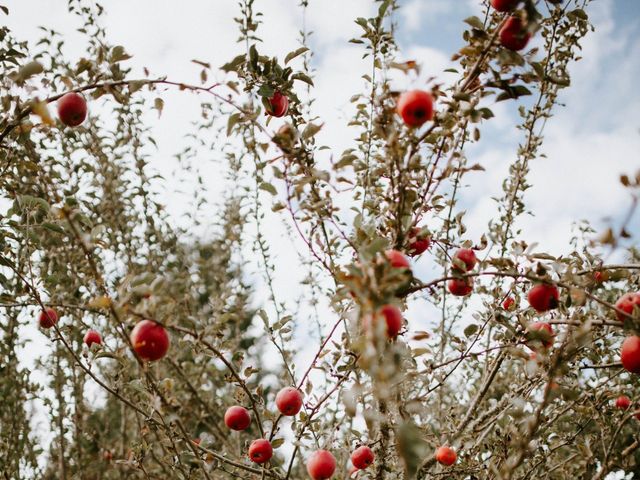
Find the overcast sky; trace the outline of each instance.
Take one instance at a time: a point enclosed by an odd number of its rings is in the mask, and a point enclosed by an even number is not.
[[[640,166],[640,95],[636,92],[640,71],[640,0],[594,0],[588,11],[597,30],[583,42],[583,59],[572,67],[572,86],[561,94],[562,107],[546,126],[545,158],[537,158],[531,165],[530,188],[525,197],[534,215],[520,222],[527,240],[540,242],[540,248],[558,254],[567,250],[573,221],[586,218],[601,228],[607,216],[619,220],[630,203],[628,194],[619,186],[620,173],[634,173]],[[238,35],[232,18],[239,13],[234,0],[194,0],[178,2],[166,0],[111,0],[102,2],[106,7],[105,23],[111,43],[124,45],[133,58],[130,62],[138,78],[146,66],[155,74],[190,83],[198,83],[199,68],[190,61],[195,58],[219,67],[241,49],[235,42]],[[370,0],[310,0],[306,26],[313,31],[316,111],[326,123],[318,139],[340,152],[349,145],[353,132],[343,127],[350,113],[349,98],[363,87],[360,77],[370,66],[361,60],[361,49],[347,41],[360,33],[352,19],[374,13]],[[452,53],[462,46],[463,19],[480,11],[475,0],[405,0],[403,9],[396,17],[401,60],[414,59],[423,64],[421,79],[398,79],[397,88],[421,88],[421,81],[431,76],[447,81],[442,70],[448,67]],[[467,177],[472,185],[464,192],[462,207],[467,209],[468,238],[477,241],[496,211],[491,197],[500,195],[502,183],[522,136],[513,126],[517,120],[516,103],[504,102],[494,107],[496,118],[482,126],[483,142],[467,152],[472,161],[481,163],[487,170]],[[73,30],[78,27],[77,19],[67,13],[64,0],[0,0],[11,9],[10,17],[3,17],[18,38],[33,41],[41,34],[36,27],[43,24],[64,34],[69,40],[65,53],[72,59],[83,55],[83,39]],[[174,166],[172,157],[180,148],[190,120],[198,116],[198,100],[182,92],[166,92],[163,117],[149,116],[160,144],[151,166],[166,175]],[[295,48],[302,18],[296,0],[256,0],[256,9],[266,13],[260,31],[263,52],[281,57]],[[280,241],[284,231],[274,225],[269,232],[277,260],[284,264],[296,264],[289,241]],[[276,272],[276,285],[281,292],[295,292],[303,272],[288,269],[283,273]],[[430,328],[431,322],[415,308],[407,315],[417,331]],[[427,255],[414,266],[418,275],[430,275]],[[212,197],[220,193],[219,179],[210,171]],[[256,275],[257,302],[266,301],[267,296]],[[173,202],[174,214],[179,215],[181,202]],[[639,228],[637,215],[633,227]],[[214,76],[223,79],[221,71]]]

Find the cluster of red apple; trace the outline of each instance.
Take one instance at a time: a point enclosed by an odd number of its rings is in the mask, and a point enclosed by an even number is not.
[[[336,468],[336,460],[332,453],[327,450],[321,449],[312,453],[307,460],[307,471],[313,480],[325,480],[332,477]],[[303,393],[295,387],[285,387],[278,392],[275,400],[276,406],[282,416],[296,416],[303,406]],[[251,422],[250,412],[246,408],[237,405],[228,408],[225,414],[224,419],[226,426],[232,430],[239,431],[247,429]],[[262,464],[270,460],[273,454],[273,449],[270,441],[263,438],[252,441],[249,447],[248,454],[251,461]],[[370,447],[363,445],[353,451],[351,458],[352,464],[356,470],[365,469],[373,463],[374,455]]]
[[[516,51],[524,49],[528,43],[531,37],[529,30],[520,17],[511,15],[507,18],[499,32],[499,39],[502,46],[510,50]],[[499,12],[512,12],[523,0],[491,0],[491,4],[494,9]],[[547,0],[553,4],[559,4],[563,0]]]
[[[75,92],[69,92],[61,97],[58,101],[57,106],[58,116],[63,124],[70,127],[76,127],[83,123],[87,115],[87,103],[83,96]],[[269,115],[276,117],[282,117],[288,112],[289,104],[289,100],[287,96],[276,90],[273,96],[268,99],[266,111]]]
[[[151,320],[142,320],[135,325],[130,335],[130,340],[134,351],[139,358],[145,361],[155,361],[164,357],[168,350],[170,345],[170,338],[168,333],[164,327],[158,323]],[[58,322],[59,317],[56,311],[52,307],[48,307],[39,313],[38,319],[40,327],[44,329],[52,328]],[[83,342],[89,347],[94,344],[102,345],[102,338],[100,333],[90,328],[84,335]]]

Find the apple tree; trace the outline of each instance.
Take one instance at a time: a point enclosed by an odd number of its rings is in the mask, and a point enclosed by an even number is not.
[[[524,239],[520,220],[531,212],[526,203],[530,164],[544,156],[543,133],[564,88],[571,88],[570,67],[581,55],[581,41],[590,33],[589,0],[484,0],[481,13],[460,23],[464,46],[451,55],[456,66],[409,91],[397,91],[393,78],[416,73],[421,60],[404,58],[397,44],[399,1],[371,0],[373,16],[354,19],[361,34],[352,40],[370,66],[363,89],[353,88],[352,117],[343,123],[354,139],[344,151],[323,143],[323,127],[342,120],[315,115],[313,37],[303,24],[298,44],[284,47],[277,58],[263,53],[260,28],[269,17],[258,0],[239,0],[237,7],[238,46],[219,46],[240,52],[219,67],[199,58],[200,84],[147,71],[135,76],[126,47],[112,44],[102,22],[108,4],[67,0],[69,19],[79,25],[86,47],[82,58],[67,58],[64,36],[45,26],[37,45],[21,41],[20,33],[0,26],[0,101],[0,332],[0,471],[4,478],[89,479],[330,479],[456,479],[605,478],[612,472],[640,473],[640,327],[639,254],[628,227],[635,212],[640,174],[621,172],[621,185],[632,200],[621,226],[600,232],[583,222],[560,257]],[[479,142],[498,102],[517,104],[519,143],[484,235],[469,235],[462,198],[468,183],[485,181],[489,172],[468,153]],[[173,161],[171,177],[161,176],[155,164],[157,135],[144,119],[162,113],[167,91],[198,97],[201,108]],[[296,293],[279,291],[277,279],[300,273]],[[289,264],[277,256],[279,234],[294,244]],[[209,170],[214,168],[223,187],[212,202]],[[298,6],[303,17],[315,0],[300,0]],[[415,317],[422,311],[432,327],[426,330]],[[36,428],[43,412],[48,426]],[[180,214],[171,203],[181,197]],[[247,273],[257,265],[260,278]]]

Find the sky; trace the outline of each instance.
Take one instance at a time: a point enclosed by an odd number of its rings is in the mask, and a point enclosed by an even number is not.
[[[635,174],[640,165],[640,96],[637,92],[637,80],[640,76],[640,8],[639,0],[594,0],[588,11],[596,30],[583,41],[582,60],[571,66],[572,86],[561,93],[562,106],[546,125],[543,151],[547,156],[531,163],[530,188],[525,198],[533,214],[519,221],[525,238],[552,253],[567,252],[574,221],[586,218],[601,230],[609,220],[620,222],[631,200],[618,181],[621,173]],[[123,45],[133,57],[129,62],[138,78],[146,66],[154,75],[165,75],[172,80],[198,84],[199,68],[190,61],[196,59],[220,66],[241,51],[233,18],[239,12],[234,0],[190,0],[177,6],[174,0],[111,0],[102,2],[107,7],[104,21],[111,43]],[[307,28],[312,30],[313,64],[315,71],[314,110],[326,123],[317,140],[339,152],[349,146],[354,132],[344,127],[351,113],[349,98],[364,86],[360,76],[368,71],[368,63],[361,59],[361,49],[347,41],[360,33],[352,19],[371,16],[375,8],[370,0],[311,0],[305,20]],[[397,89],[420,88],[430,75],[446,82],[448,77],[441,72],[451,65],[450,56],[462,46],[463,19],[480,12],[477,0],[405,0],[396,16],[400,60],[416,59],[423,67],[419,78],[397,78]],[[460,207],[467,210],[468,238],[478,241],[496,210],[492,198],[501,194],[501,182],[514,158],[521,135],[514,127],[517,115],[515,102],[504,102],[495,106],[496,117],[482,126],[483,141],[467,151],[468,158],[483,165],[487,171],[476,173],[463,195]],[[72,59],[83,55],[83,39],[76,33],[77,20],[66,12],[65,2],[45,0],[1,0],[11,11],[9,17],[1,17],[19,38],[35,42],[39,36],[39,24],[60,31],[68,39],[65,54]],[[168,177],[175,166],[174,154],[181,149],[191,120],[198,117],[198,99],[183,92],[169,91],[162,95],[166,103],[161,118],[151,114],[148,120],[159,142],[151,167]],[[260,29],[261,51],[281,58],[296,47],[302,19],[297,0],[256,0],[256,9],[265,13],[264,22]],[[290,253],[292,245],[274,219],[266,236],[272,241],[275,261],[288,267],[276,272],[276,291],[293,292],[286,300],[293,302],[303,273]],[[431,324],[419,303],[406,313],[415,330],[428,329]],[[225,186],[214,167],[206,172],[213,204]],[[416,262],[413,269],[418,277],[432,275],[427,255]],[[267,295],[259,275],[253,275],[257,303],[267,302]],[[179,219],[184,203],[168,197],[169,211]],[[27,334],[39,345],[44,339],[35,329]],[[212,79],[224,80],[223,72],[215,72]],[[637,215],[631,226],[637,231],[640,226]]]

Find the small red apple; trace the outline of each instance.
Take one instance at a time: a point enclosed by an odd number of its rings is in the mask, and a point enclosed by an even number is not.
[[[407,126],[412,127],[419,127],[433,118],[433,99],[430,93],[419,90],[404,92],[400,97],[397,104],[397,111]]]
[[[640,308],[640,291],[635,293],[627,293],[620,297],[616,302],[615,307],[632,316],[635,308]],[[619,321],[624,322],[627,317],[620,312],[616,312],[617,317]]]
[[[607,280],[608,275],[604,272],[600,271],[596,271],[593,276],[595,282],[599,284],[602,283]]]
[[[435,455],[436,460],[441,464],[446,466],[450,466],[454,464],[457,459],[457,455],[455,451],[451,448],[447,446],[441,446],[436,450]]]
[[[52,327],[57,323],[59,318],[56,311],[52,308],[48,307],[41,311],[39,315],[38,320],[40,327],[44,329],[48,329]]]
[[[87,113],[87,105],[85,99],[79,94],[74,92],[70,92],[59,98],[57,105],[58,115],[62,123],[67,126],[74,127],[80,125],[85,120]]]
[[[499,33],[499,38],[502,45],[509,50],[516,51],[520,50],[526,47],[531,37],[522,21],[519,17],[512,16],[508,18]]]
[[[90,348],[92,344],[96,344],[101,345],[102,343],[102,339],[100,333],[94,330],[89,329],[84,336],[83,341]]]
[[[167,353],[170,345],[170,338],[166,330],[162,325],[150,320],[142,320],[135,326],[130,335],[130,339],[135,352],[142,360],[153,361],[160,359]]]
[[[386,332],[387,338],[395,339],[402,328],[403,322],[402,312],[394,305],[387,304],[380,308],[373,317],[373,321],[375,322],[382,317],[384,318],[386,325]],[[365,315],[363,318],[363,325],[365,332],[369,329],[372,323],[372,315]]]
[[[554,285],[541,283],[532,287],[528,294],[527,298],[530,305],[539,313],[545,312],[549,310],[557,308],[559,301],[559,293],[558,288]]]
[[[470,294],[473,290],[473,283],[472,279],[467,277],[468,278],[458,278],[450,279],[447,284],[448,289],[450,293],[456,296],[466,296]]]
[[[454,254],[452,268],[459,271],[465,271],[467,272],[473,270],[477,262],[476,256],[473,250],[468,248],[460,249]]]
[[[336,468],[336,461],[334,456],[327,450],[317,450],[311,455],[307,461],[307,471],[313,480],[329,480],[333,475]]]
[[[622,395],[616,399],[615,404],[616,408],[618,408],[623,410],[627,410],[631,405],[631,401],[628,396]]]
[[[504,310],[511,311],[515,305],[515,301],[512,296],[511,298],[510,296],[503,301],[502,306]]]
[[[276,117],[281,117],[285,115],[288,111],[289,104],[289,100],[287,96],[278,91],[276,91],[273,96],[268,99],[268,107],[266,110],[269,115]]]
[[[386,250],[385,255],[392,267],[397,268],[404,268],[409,269],[410,265],[409,260],[400,252],[396,250]]]
[[[493,8],[497,11],[502,12],[507,12],[512,10],[516,7],[520,0],[491,0],[491,4]]]
[[[536,338],[540,340],[544,348],[550,348],[553,344],[554,332],[552,327],[549,323],[545,322],[533,322],[526,328],[530,332],[535,332]]]
[[[363,445],[354,450],[351,455],[351,461],[354,467],[358,469],[366,469],[373,463],[374,459],[374,454],[371,448],[365,445]]]
[[[291,416],[295,416],[301,409],[303,402],[303,395],[301,391],[293,387],[286,387],[281,389],[276,396],[275,402],[278,409],[282,415]]]
[[[631,373],[640,374],[640,336],[629,336],[624,341],[621,348],[621,361],[624,368]]]
[[[246,409],[241,406],[232,406],[227,409],[225,413],[224,418],[225,425],[229,428],[233,430],[240,431],[244,430],[248,428],[251,422],[251,418],[249,413]]]
[[[431,243],[430,237],[426,234],[420,234],[422,229],[418,227],[413,227],[409,233],[408,238],[408,247],[407,254],[413,257],[419,255],[423,253],[430,247]]]
[[[265,439],[258,439],[253,441],[250,445],[248,453],[250,460],[256,463],[260,464],[265,463],[271,459],[273,454],[273,449],[270,442]]]

